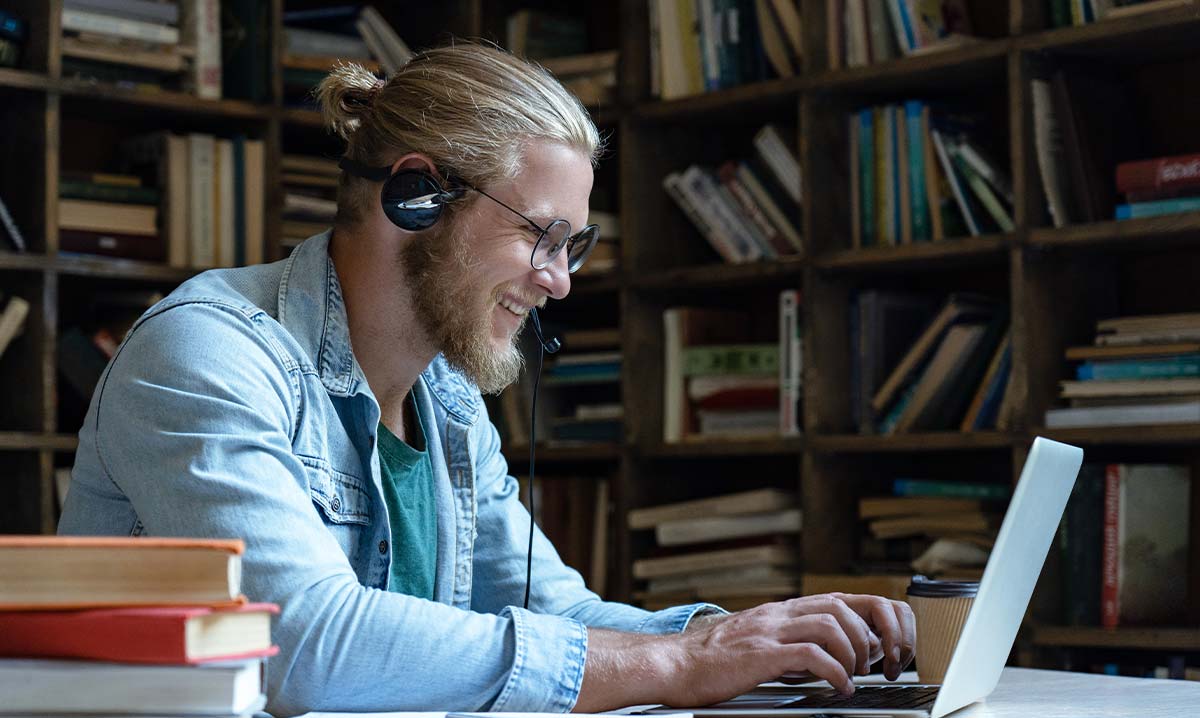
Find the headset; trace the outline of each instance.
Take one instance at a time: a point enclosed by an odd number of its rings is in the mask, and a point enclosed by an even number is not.
[[[464,196],[469,188],[455,184],[445,187],[428,171],[416,168],[402,168],[393,173],[390,167],[370,167],[344,156],[339,162],[339,168],[351,174],[367,180],[384,182],[380,196],[383,211],[390,221],[399,228],[412,232],[428,229],[438,222],[446,205]]]
[[[369,180],[384,182],[381,192],[381,203],[384,213],[393,224],[402,229],[415,232],[428,229],[438,222],[446,205],[464,196],[469,187],[454,185],[445,188],[430,172],[415,168],[402,168],[393,173],[390,167],[370,167],[343,156],[338,167],[350,174]],[[538,387],[545,354],[555,354],[562,346],[557,337],[544,338],[537,309],[532,307],[529,314],[538,343],[538,362],[534,380],[531,405],[528,506],[530,521],[527,554],[527,573],[523,607],[528,610],[531,590],[532,552],[535,529],[534,480],[536,437],[535,428]]]

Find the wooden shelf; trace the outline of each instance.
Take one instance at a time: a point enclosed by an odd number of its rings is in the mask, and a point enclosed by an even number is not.
[[[78,436],[61,434],[51,434],[32,432],[0,432],[0,450],[39,450],[74,451],[78,445]]]
[[[124,259],[78,254],[61,254],[50,263],[50,268],[62,274],[78,276],[165,282],[181,282],[205,270],[173,267],[163,264]]]
[[[1200,442],[1200,424],[1165,424],[1158,425],[1073,428],[1046,428],[1038,430],[1034,433],[1065,443],[1092,445],[1158,445],[1193,444]]]
[[[1195,33],[1200,27],[1200,4],[1185,7],[1149,12],[1124,18],[1100,21],[1078,26],[1070,26],[1022,36],[1015,40],[1016,49],[1023,51],[1041,51],[1102,52],[1115,56],[1131,48],[1153,51],[1180,42],[1194,46]]]
[[[681,98],[648,102],[635,108],[633,114],[634,119],[646,121],[669,122],[711,117],[716,118],[725,117],[745,121],[747,112],[754,114],[755,121],[760,121],[758,115],[765,111],[789,109],[794,112],[798,109],[799,103],[798,93],[805,83],[799,78],[787,78],[753,83]]]
[[[798,281],[807,262],[803,257],[793,256],[770,261],[735,264],[716,264],[675,268],[659,271],[647,271],[635,276],[632,283],[635,288],[648,290],[709,289],[743,286],[751,286],[794,279]]]
[[[106,84],[73,79],[57,80],[57,88],[64,97],[75,97],[100,101],[122,106],[151,108],[176,114],[214,117],[241,120],[268,120],[274,112],[273,107],[240,100],[219,100],[201,99],[191,94],[169,91],[148,92]]]
[[[780,437],[753,439],[726,439],[706,437],[702,439],[690,440],[677,443],[661,443],[644,448],[639,452],[644,456],[654,458],[675,458],[740,456],[797,455],[803,451],[805,443],[802,437]]]
[[[1106,629],[1098,627],[1035,626],[1032,642],[1038,645],[1047,646],[1186,651],[1200,651],[1200,628],[1150,627]]]
[[[0,68],[0,87],[25,90],[47,91],[55,87],[55,82],[44,74],[9,68]]]
[[[877,94],[903,92],[933,83],[940,90],[948,86],[977,83],[981,75],[993,76],[998,80],[1004,76],[1007,55],[1011,46],[1010,39],[995,39],[909,56],[878,64],[825,72],[814,76],[806,83],[808,88],[827,91]]]
[[[8,251],[0,251],[0,270],[17,270],[44,271],[52,267],[53,261],[44,254],[32,252],[21,253]]]
[[[544,444],[539,444],[536,453],[536,461],[540,466],[543,462],[560,463],[583,462],[606,462],[619,460],[622,448],[616,443]],[[527,466],[529,451],[529,445],[514,444],[504,447],[503,453],[510,464],[510,472],[513,466],[518,469],[523,465]]]
[[[1200,242],[1200,212],[1188,212],[1173,215],[1075,225],[1061,228],[1034,229],[1030,233],[1029,242],[1033,245],[1049,248],[1072,249],[1110,249],[1147,250],[1190,242]]]
[[[832,252],[813,259],[814,265],[821,269],[842,271],[863,270],[876,271],[885,270],[910,270],[915,265],[927,266],[931,263],[945,265],[1007,260],[1007,251],[1014,243],[1014,236],[1005,234],[981,237],[917,243],[892,247],[873,247]]]
[[[860,435],[817,435],[809,437],[809,446],[813,451],[827,453],[860,453],[983,450],[1010,448],[1017,438],[1008,432],[984,432],[931,432],[882,436]]]
[[[317,128],[322,128],[324,123],[322,115],[319,111],[297,108],[277,108],[277,117],[284,123],[297,126]]]

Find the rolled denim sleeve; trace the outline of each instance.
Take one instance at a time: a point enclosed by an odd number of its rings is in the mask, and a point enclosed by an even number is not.
[[[586,630],[580,621],[565,615],[538,615],[518,609],[479,613],[364,586],[319,515],[308,490],[307,467],[293,451],[292,438],[299,417],[300,374],[314,371],[279,351],[279,336],[260,327],[272,318],[220,304],[193,303],[159,312],[135,327],[104,377],[80,440],[85,461],[103,468],[83,472],[71,489],[77,506],[64,515],[63,533],[85,532],[89,524],[80,512],[123,496],[131,503],[140,527],[149,535],[244,538],[243,590],[252,600],[275,602],[282,607],[272,633],[281,650],[268,669],[268,710],[277,716],[313,711],[497,710],[566,711],[573,707],[581,683],[587,644]]]
[[[472,606],[478,610],[498,612],[506,606],[522,604],[525,590],[525,567],[530,517],[519,497],[518,482],[509,474],[507,463],[500,451],[500,439],[494,426],[484,414],[475,426],[476,478],[479,536],[475,544]],[[556,550],[539,528],[535,527],[530,608],[539,613],[570,617],[590,627],[651,634],[680,633],[694,616],[726,612],[711,604],[693,604],[652,612],[625,604],[605,601],[586,587],[579,573],[563,563]]]

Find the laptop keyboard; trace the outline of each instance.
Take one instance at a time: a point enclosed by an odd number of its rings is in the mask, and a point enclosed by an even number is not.
[[[846,696],[831,688],[811,691],[802,697],[777,706],[779,708],[849,708],[921,709],[932,705],[936,697],[940,686],[857,686],[853,696]]]

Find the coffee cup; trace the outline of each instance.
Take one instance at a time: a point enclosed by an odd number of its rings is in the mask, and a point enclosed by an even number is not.
[[[916,619],[916,662],[920,683],[941,684],[978,590],[978,581],[944,581],[927,579],[917,575],[906,589],[907,599]]]

